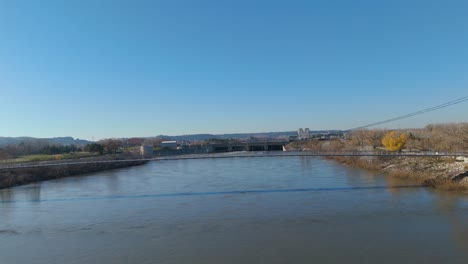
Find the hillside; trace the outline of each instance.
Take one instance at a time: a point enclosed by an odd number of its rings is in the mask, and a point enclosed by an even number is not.
[[[85,145],[93,142],[85,140],[79,139],[75,139],[72,137],[65,137],[45,138],[23,137],[0,137],[0,147],[10,145],[14,145],[22,143],[22,142],[27,143],[46,143],[56,145]]]

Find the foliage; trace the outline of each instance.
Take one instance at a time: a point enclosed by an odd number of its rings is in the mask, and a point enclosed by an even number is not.
[[[121,140],[113,139],[105,139],[100,141],[100,144],[103,146],[106,153],[117,153],[118,150],[122,147],[123,143]]]
[[[40,153],[43,154],[48,155],[61,154],[66,153],[75,152],[79,150],[76,146],[72,145],[65,146],[61,145],[53,145],[51,146],[47,146],[42,149],[41,149]]]
[[[85,151],[90,152],[98,153],[102,155],[104,151],[104,146],[103,146],[100,144],[96,143],[92,143],[85,146]]]
[[[130,139],[126,140],[127,145],[130,146],[134,147],[135,146],[141,146],[145,140],[144,138],[128,138]]]
[[[361,148],[368,146],[372,147],[374,149],[380,146],[381,139],[383,136],[384,132],[381,130],[356,130],[351,133],[350,138],[350,144],[356,147]]]
[[[406,137],[403,147],[411,152],[428,151],[468,153],[468,123],[450,123],[446,124],[439,124],[429,125],[424,128],[398,130],[394,130],[395,138],[399,138],[400,133],[404,133]],[[384,148],[382,140],[388,131],[377,129],[359,130],[348,132],[345,137],[338,142],[320,141],[322,142],[312,140],[304,142],[293,142],[288,145],[288,148],[296,150],[323,151],[327,150],[334,151],[342,150],[343,151],[355,151],[370,150],[379,151]]]
[[[11,156],[6,150],[0,149],[0,160],[5,160],[10,158]]]
[[[0,152],[0,156],[5,156],[9,159],[25,156],[42,154],[47,155],[59,154],[77,152],[82,151],[81,146],[77,145],[69,145],[57,143],[52,143],[45,139],[40,139],[30,138],[24,137],[26,138],[22,138],[16,142],[11,143],[2,146]]]
[[[392,132],[389,132],[384,136],[382,140],[382,144],[388,149],[386,150],[395,151],[400,151],[404,146],[408,137],[406,133],[402,133],[398,135],[395,131],[390,131]]]
[[[414,129],[407,131],[414,135],[408,139],[406,145],[409,149],[435,151],[444,151],[453,152],[468,151],[468,123],[450,123],[448,124],[434,124],[426,126],[424,129]]]

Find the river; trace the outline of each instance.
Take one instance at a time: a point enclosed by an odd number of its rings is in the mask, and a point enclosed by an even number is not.
[[[375,173],[347,167],[332,161],[311,157],[259,157],[255,158],[242,158],[156,161],[140,166],[90,174],[82,177],[72,177],[0,190],[0,264],[32,263],[284,263],[468,263],[468,197],[461,194],[437,191]]]

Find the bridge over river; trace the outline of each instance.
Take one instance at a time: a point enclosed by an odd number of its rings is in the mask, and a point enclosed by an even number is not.
[[[289,143],[288,141],[273,141],[257,141],[235,142],[229,142],[231,141],[220,143],[210,144],[209,147],[211,152],[225,152],[248,151],[282,151],[285,145]]]

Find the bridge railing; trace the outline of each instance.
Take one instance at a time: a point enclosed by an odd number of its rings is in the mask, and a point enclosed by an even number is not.
[[[41,167],[67,165],[74,165],[96,163],[110,163],[159,160],[192,159],[222,158],[247,157],[274,157],[301,156],[330,157],[336,156],[351,157],[433,157],[468,157],[468,153],[464,152],[436,152],[432,151],[420,152],[396,152],[374,151],[303,151],[299,152],[269,151],[263,151],[255,152],[243,151],[241,152],[233,152],[215,153],[199,154],[177,155],[148,158],[135,157],[124,159],[89,160],[82,161],[78,160],[67,160],[43,162],[15,163],[0,163],[0,169],[24,168]]]

